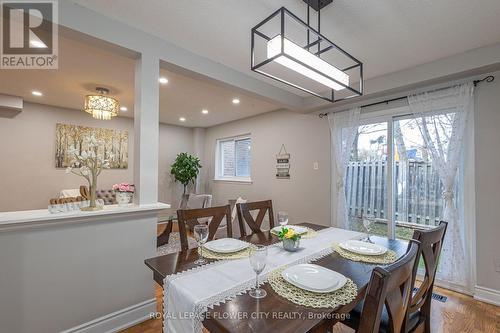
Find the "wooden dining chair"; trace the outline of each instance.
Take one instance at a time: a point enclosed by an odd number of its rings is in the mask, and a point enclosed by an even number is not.
[[[211,206],[212,195],[204,194],[185,194],[182,198],[179,204],[178,209],[185,209],[206,208]],[[157,236],[157,247],[168,244],[173,230],[173,223],[177,221],[177,215],[171,215],[165,219],[159,220],[158,225],[164,225],[164,229]]]
[[[262,224],[264,220],[266,213],[268,213],[269,222],[270,228],[274,228],[274,216],[272,204],[271,200],[262,201],[237,204],[237,212],[241,236],[246,236],[247,234],[245,224],[249,226],[252,232],[253,233],[260,232]],[[252,214],[253,211],[258,211],[257,216],[254,218]]]
[[[406,254],[394,263],[384,268],[380,267],[376,267],[372,272],[371,278],[367,288],[364,300],[361,306],[361,311],[353,310],[347,319],[341,322],[354,329],[359,333],[370,333],[387,332],[396,333],[405,332],[407,324],[407,310],[409,306],[414,282],[414,266],[418,260],[420,253],[420,242],[411,239]]]
[[[209,230],[208,241],[213,240],[216,233],[224,217],[229,222],[231,213],[229,204],[224,206],[193,209],[181,209],[177,211],[179,231],[181,246],[181,250],[187,250],[188,248],[187,230],[186,225],[189,223],[199,224],[198,218],[204,221],[200,223],[208,223]],[[232,239],[232,228],[231,224],[227,224],[227,237]]]
[[[423,260],[425,268],[425,274],[421,284],[416,293],[412,297],[408,312],[408,332],[421,332],[430,333],[430,319],[432,295],[435,277],[438,266],[438,263],[447,227],[447,222],[441,221],[438,227],[430,230],[414,230],[413,239],[418,240],[421,244],[421,256]],[[414,266],[415,276],[418,269],[418,262]]]

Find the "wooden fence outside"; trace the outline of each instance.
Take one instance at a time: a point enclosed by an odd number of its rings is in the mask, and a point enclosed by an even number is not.
[[[432,167],[431,163],[413,161],[395,162],[395,192],[397,193],[395,203],[396,222],[400,225],[410,225],[433,226],[438,224],[443,211],[442,184],[439,179],[436,169]],[[350,217],[358,217],[364,214],[373,214],[379,222],[387,221],[387,161],[373,161],[371,162],[350,162],[347,169],[345,186],[348,212]]]

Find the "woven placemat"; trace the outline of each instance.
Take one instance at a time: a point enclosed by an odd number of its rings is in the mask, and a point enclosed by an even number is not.
[[[271,271],[268,276],[268,281],[274,291],[282,297],[298,305],[316,308],[337,308],[338,306],[347,304],[351,302],[356,298],[358,293],[356,284],[352,280],[348,278],[346,283],[342,288],[330,293],[317,293],[304,290],[295,286],[284,280],[281,274],[286,267]]]
[[[373,256],[367,255],[363,255],[352,252],[346,250],[341,248],[338,243],[334,243],[332,246],[335,251],[341,256],[347,259],[354,261],[363,262],[373,264],[381,264],[386,265],[395,262],[398,258],[397,254],[392,250],[388,249],[386,253],[382,255]]]
[[[308,239],[316,237],[318,233],[314,230],[308,227],[304,227],[307,229],[307,233],[301,235],[301,238],[304,239]],[[271,232],[272,234],[277,236],[279,232],[280,231],[271,230]]]
[[[208,250],[205,246],[203,249],[203,257],[207,259],[215,259],[219,260],[238,259],[245,258],[249,257],[251,250],[255,248],[256,246],[252,244],[248,243],[251,244],[246,248],[242,250],[237,252],[227,253],[220,253]],[[198,248],[198,254],[200,254],[200,248]]]

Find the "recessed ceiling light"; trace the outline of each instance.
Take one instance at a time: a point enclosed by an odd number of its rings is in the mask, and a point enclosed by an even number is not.
[[[123,106],[119,108],[121,109],[120,110],[124,112],[128,111],[127,107]]]
[[[207,114],[210,112],[206,109],[203,109],[202,112],[203,114]]]
[[[37,96],[43,96],[43,94],[39,91],[32,91],[32,95]]]
[[[232,101],[233,104],[239,104],[240,102],[241,101],[237,98],[234,98]]]
[[[168,79],[164,77],[160,77],[159,79],[159,83],[165,85],[163,84],[167,84],[168,83]]]
[[[186,121],[186,118],[182,117],[181,118],[180,116],[179,121],[184,122]]]

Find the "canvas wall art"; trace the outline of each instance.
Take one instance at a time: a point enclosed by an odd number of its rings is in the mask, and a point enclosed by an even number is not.
[[[103,154],[104,158],[109,160],[111,169],[128,169],[128,131],[124,130],[119,130],[88,127],[76,125],[58,123],[56,126],[56,139],[55,162],[57,168],[64,168],[69,167],[71,158],[68,153],[68,148],[73,147],[81,151],[86,150],[86,139],[93,135],[98,139],[103,141],[102,145],[99,149],[98,153]]]

